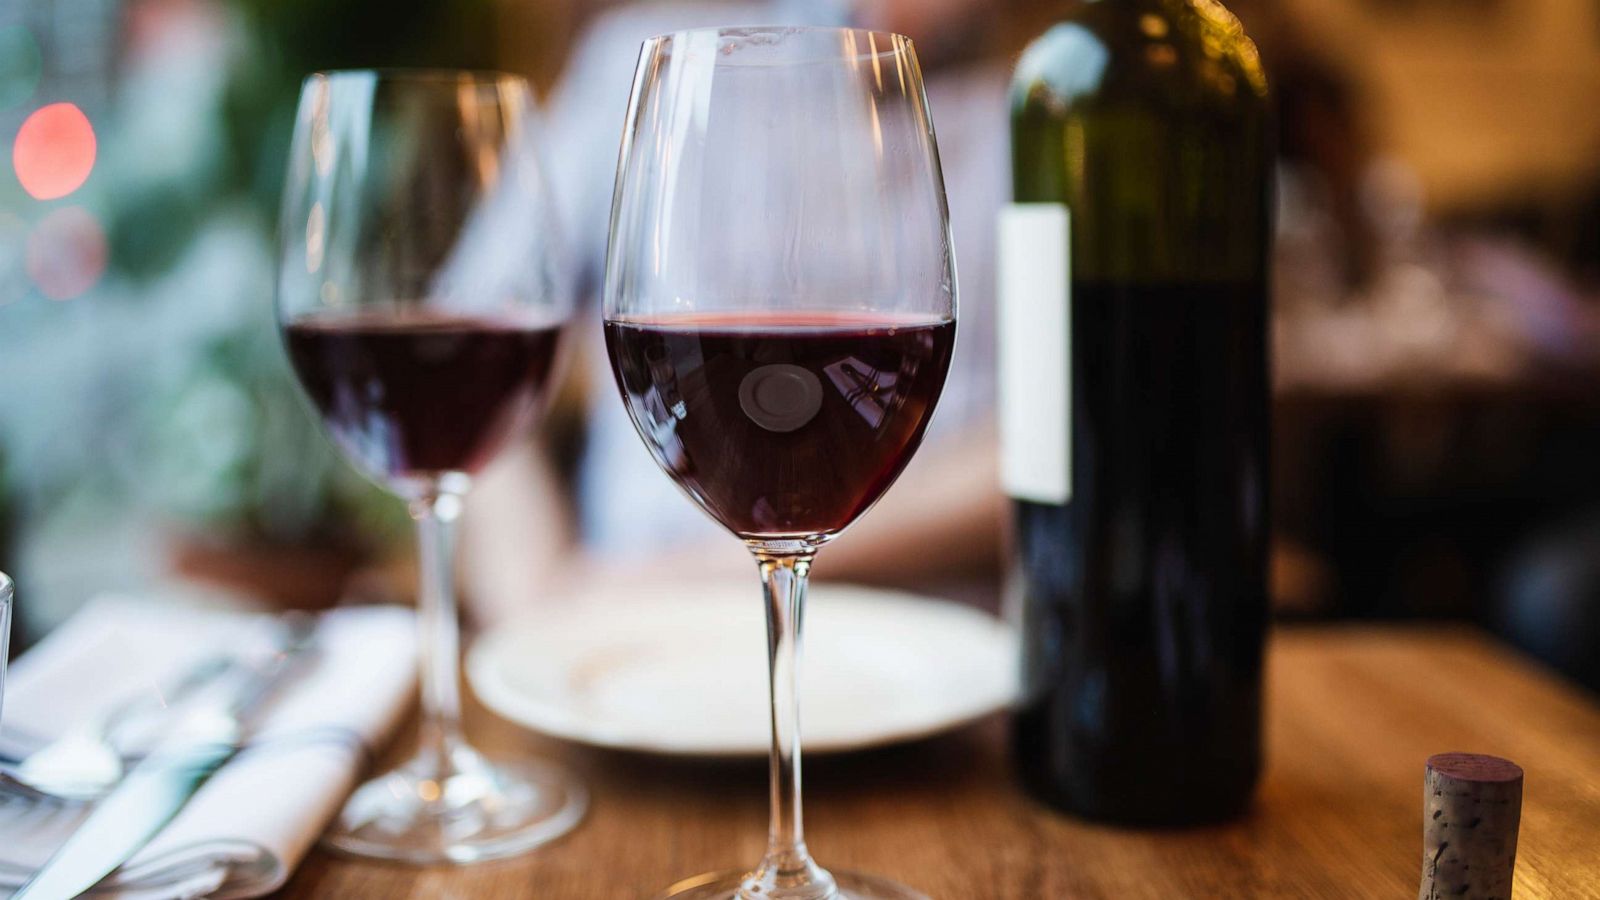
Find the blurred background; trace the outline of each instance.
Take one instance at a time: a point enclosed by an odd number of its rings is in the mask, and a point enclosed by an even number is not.
[[[0,566],[17,576],[22,647],[105,589],[253,596],[288,606],[323,606],[351,594],[407,594],[405,512],[336,459],[296,394],[279,348],[271,311],[278,195],[299,80],[313,69],[378,66],[492,67],[528,75],[547,102],[552,165],[563,188],[578,287],[592,309],[611,176],[638,38],[682,25],[768,21],[860,22],[910,33],[929,71],[962,267],[962,332],[975,373],[992,366],[992,212],[1006,197],[1004,80],[1013,55],[1049,22],[1053,4],[1028,0],[791,0],[771,4],[491,0],[4,0],[0,19]],[[1600,0],[1239,0],[1230,4],[1263,49],[1281,111],[1275,325],[1275,603],[1283,619],[1461,619],[1486,626],[1594,689],[1600,682]],[[595,399],[621,411],[591,360],[580,359],[534,452],[548,477],[506,482],[555,508],[547,544],[626,533],[586,512],[585,459],[596,459]],[[1001,572],[999,503],[971,505],[977,550],[941,579],[996,588]],[[945,491],[995,492],[990,459],[979,452],[934,480]],[[952,421],[980,436],[992,382],[974,373]],[[885,564],[872,579],[915,582],[920,573]],[[649,466],[630,433],[628,458]]]

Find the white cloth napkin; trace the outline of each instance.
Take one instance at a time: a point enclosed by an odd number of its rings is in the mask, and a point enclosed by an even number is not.
[[[350,792],[368,757],[397,725],[413,693],[415,672],[413,617],[408,609],[369,606],[325,613],[308,657],[252,724],[248,746],[213,775],[170,824],[97,890],[98,895],[141,900],[204,897],[258,897],[279,888],[299,863]],[[0,755],[16,758],[99,711],[162,691],[207,657],[268,642],[273,632],[269,616],[178,607],[123,597],[98,598],[13,665],[0,730]],[[88,809],[75,806],[31,805],[0,798],[0,887],[20,885],[65,839]]]

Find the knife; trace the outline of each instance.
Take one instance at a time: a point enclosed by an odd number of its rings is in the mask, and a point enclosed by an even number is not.
[[[239,751],[244,719],[281,683],[292,664],[310,644],[314,628],[310,616],[289,619],[287,635],[268,662],[249,671],[219,704],[189,716],[142,761],[132,768],[119,786],[106,796],[48,861],[14,894],[10,900],[66,900],[81,895],[125,862],[166,826],[216,770]]]

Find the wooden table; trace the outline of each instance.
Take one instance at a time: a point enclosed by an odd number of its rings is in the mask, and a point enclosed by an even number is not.
[[[1506,756],[1526,768],[1526,786],[1517,869],[1517,900],[1600,898],[1600,705],[1512,652],[1471,630],[1280,628],[1270,652],[1268,769],[1253,814],[1235,824],[1202,830],[1143,832],[1092,826],[1042,809],[1017,791],[1008,768],[1004,722],[997,717],[958,733],[912,745],[845,757],[807,759],[808,842],[823,865],[868,870],[901,879],[940,900],[1055,900],[1059,898],[1295,898],[1408,898],[1416,895],[1420,869],[1423,765],[1432,752],[1465,750]],[[764,847],[766,773],[761,765],[690,763],[579,748],[527,734],[480,712],[472,723],[481,745],[506,754],[538,753],[563,759],[586,776],[595,796],[589,819],[565,840],[517,860],[461,869],[411,869],[312,855],[285,889],[284,897],[598,900],[646,898],[680,877],[755,862]]]

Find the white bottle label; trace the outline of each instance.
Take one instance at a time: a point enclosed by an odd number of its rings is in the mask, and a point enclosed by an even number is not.
[[[1014,203],[1001,210],[998,232],[998,354],[1002,485],[1012,498],[1061,506],[1071,499],[1071,321],[1070,210],[1059,203]]]

